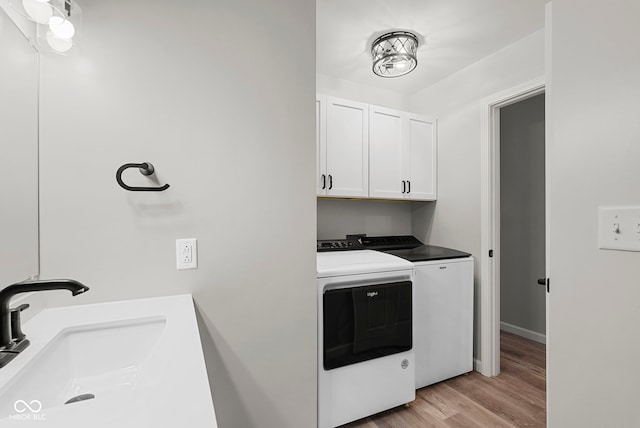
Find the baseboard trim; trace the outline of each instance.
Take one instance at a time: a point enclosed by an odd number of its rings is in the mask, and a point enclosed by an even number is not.
[[[482,363],[479,359],[475,358],[474,358],[473,362],[474,366],[474,370],[480,373],[482,373]]]
[[[500,325],[501,330],[532,340],[546,345],[546,335],[504,322],[501,322]]]

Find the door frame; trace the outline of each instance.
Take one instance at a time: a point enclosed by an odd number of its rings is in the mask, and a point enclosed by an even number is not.
[[[485,98],[481,106],[481,247],[480,268],[480,360],[476,368],[484,376],[497,376],[500,372],[500,179],[500,131],[500,109],[507,106],[545,92],[545,78],[542,76]],[[493,257],[488,256],[493,249]]]

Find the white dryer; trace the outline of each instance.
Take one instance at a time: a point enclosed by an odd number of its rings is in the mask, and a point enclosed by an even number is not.
[[[415,375],[413,341],[413,266],[410,262],[388,254],[367,250],[352,250],[358,246],[351,241],[338,240],[334,241],[318,241],[317,266],[318,288],[318,428],[331,428],[413,401],[415,397]],[[354,251],[334,251],[347,248]]]
[[[365,248],[374,249],[402,258],[413,263],[415,268],[414,293],[415,322],[414,327],[414,346],[416,357],[416,389],[466,373],[473,370],[473,331],[474,261],[469,253],[447,248],[422,244],[416,237],[407,236],[386,236],[374,237],[360,236],[360,240]]]

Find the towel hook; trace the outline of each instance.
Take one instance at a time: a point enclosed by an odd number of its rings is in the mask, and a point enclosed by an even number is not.
[[[129,163],[125,164],[118,168],[116,175],[116,180],[119,185],[124,189],[130,191],[164,191],[171,186],[167,184],[157,187],[135,187],[129,186],[124,183],[122,179],[122,174],[126,169],[133,168],[138,168],[143,175],[148,176],[152,175],[155,170],[154,166],[148,162],[142,163]]]

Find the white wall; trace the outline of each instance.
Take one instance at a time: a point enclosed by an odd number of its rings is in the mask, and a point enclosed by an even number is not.
[[[500,109],[500,291],[500,322],[526,330],[544,336],[546,332],[546,288],[537,284],[537,279],[545,276],[545,95],[541,94]]]
[[[640,348],[637,329],[640,324],[640,253],[601,250],[597,248],[597,207],[611,205],[640,205],[640,122],[637,115],[640,110],[640,49],[638,51],[640,2],[628,0],[554,0],[552,14],[551,90],[548,115],[552,120],[548,159],[550,199],[550,264],[551,291],[549,295],[548,420],[550,427],[625,427],[640,426],[638,399]]]
[[[405,203],[368,200],[349,200],[320,198],[317,202],[317,239],[331,239],[344,238],[346,234],[365,233],[372,236],[379,235],[399,235],[411,233],[411,203]],[[410,97],[401,93],[330,77],[319,73],[316,77],[318,93],[406,111],[410,111]]]
[[[6,286],[38,274],[38,78],[38,55],[23,34],[4,11],[0,9],[0,196],[0,290]]]
[[[412,111],[436,117],[438,121],[438,200],[435,205],[415,205],[412,214],[412,231],[420,239],[432,244],[459,249],[472,253],[476,260],[475,341],[475,355],[480,356],[479,341],[479,285],[480,247],[480,177],[481,101],[489,96],[533,79],[544,74],[544,31],[540,30],[523,39],[417,93],[412,99]]]
[[[41,111],[41,248],[43,277],[72,277],[92,287],[85,295],[73,298],[64,292],[48,293],[49,305],[75,304],[192,292],[199,312],[200,329],[220,427],[312,427],[316,420],[315,168],[314,110],[315,84],[315,2],[310,0],[170,1],[133,0],[125,3],[109,0],[83,3],[83,54],[72,58],[48,56],[42,58]],[[115,170],[125,162],[153,162],[159,183],[170,183],[170,189],[160,193],[127,192],[116,185]],[[199,269],[175,271],[175,238],[198,238]],[[146,185],[150,181],[133,170],[124,177],[132,185]]]
[[[341,79],[336,78],[321,74],[316,74],[316,80],[317,90],[319,94],[328,95],[357,101],[401,110],[410,111],[411,105],[411,97],[399,92],[389,90],[378,87],[366,85]]]
[[[371,236],[384,235],[411,235],[411,202],[397,202],[366,200],[346,200],[318,199],[317,206],[317,239],[343,239],[348,234],[359,234],[363,233]]]

